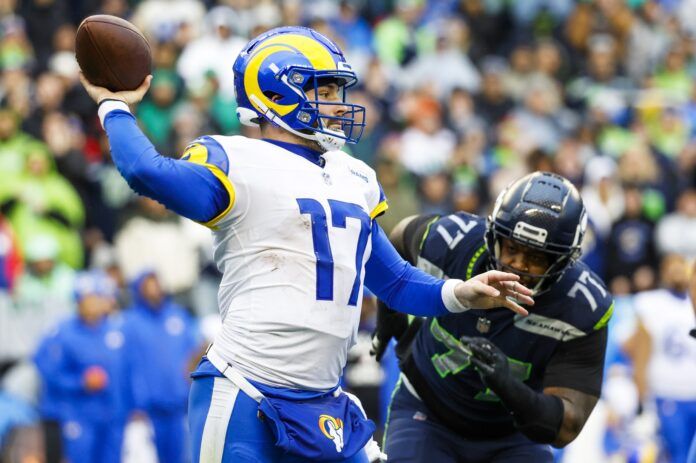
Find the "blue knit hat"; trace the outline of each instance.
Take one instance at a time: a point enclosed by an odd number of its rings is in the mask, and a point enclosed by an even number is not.
[[[116,296],[116,285],[112,279],[103,271],[99,270],[91,270],[78,273],[75,278],[73,295],[75,299],[78,303],[87,296],[94,295],[108,298],[112,298]]]

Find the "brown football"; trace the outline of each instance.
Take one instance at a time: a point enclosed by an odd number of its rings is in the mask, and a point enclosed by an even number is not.
[[[116,16],[106,15],[94,15],[84,19],[77,30],[75,47],[77,61],[86,78],[93,84],[113,91],[132,90],[138,87],[152,70],[152,59],[150,47],[147,41],[140,31],[129,22]]]

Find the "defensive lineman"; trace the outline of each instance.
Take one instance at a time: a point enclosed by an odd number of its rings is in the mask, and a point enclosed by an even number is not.
[[[368,461],[363,448],[374,425],[363,417],[356,405],[337,389],[338,380],[357,331],[363,283],[393,307],[418,315],[440,315],[476,307],[483,309],[502,305],[524,315],[527,311],[507,296],[518,295],[518,302],[532,305],[531,292],[517,281],[519,276],[495,271],[482,274],[466,282],[438,280],[408,265],[399,257],[374,219],[388,208],[373,169],[338,150],[347,142],[357,143],[364,125],[364,108],[345,102],[345,90],[358,80],[337,46],[327,38],[307,28],[289,27],[270,30],[250,42],[234,63],[238,115],[244,124],[260,126],[262,138],[206,136],[193,141],[180,161],[161,157],[138,128],[126,104],[138,103],[149,87],[149,77],[136,91],[113,93],[82,81],[92,98],[99,103],[99,115],[108,135],[115,164],[134,190],[155,199],[180,214],[213,228],[216,261],[224,274],[219,293],[223,329],[196,372],[190,396],[189,414],[194,462],[294,462],[313,460]]]
[[[600,395],[608,323],[613,308],[612,299],[602,281],[578,259],[587,218],[579,193],[567,180],[555,174],[536,172],[514,182],[501,193],[488,220],[462,212],[444,217],[424,216],[406,219],[393,231],[392,238],[398,249],[412,262],[440,277],[468,278],[495,267],[520,274],[524,284],[535,290],[535,305],[528,317],[519,317],[507,310],[472,311],[417,320],[407,330],[400,314],[390,314],[382,306],[375,346],[382,350],[392,334],[401,338],[398,347],[403,375],[393,397],[386,435],[386,451],[393,462],[553,462],[549,444],[564,446],[578,435]]]

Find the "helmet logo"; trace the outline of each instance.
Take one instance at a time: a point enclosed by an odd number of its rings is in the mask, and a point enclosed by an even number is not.
[[[259,100],[261,104],[272,110],[282,117],[290,113],[296,108],[298,104],[282,105],[272,101],[263,93],[259,83],[259,71],[264,61],[276,53],[285,51],[301,53],[316,70],[336,70],[336,63],[327,48],[317,41],[298,34],[285,34],[272,37],[262,43],[260,48],[252,52],[251,58],[244,74],[244,84],[245,90],[252,104],[262,113],[266,113],[266,108],[258,107],[252,96]],[[297,81],[294,73],[290,78],[294,83],[301,83],[304,79],[301,74],[295,73],[303,80]]]
[[[525,241],[535,243],[539,245],[545,245],[547,240],[548,232],[546,229],[534,226],[525,222],[520,221],[515,224],[512,236],[515,238]]]
[[[250,61],[244,76],[244,86],[250,101],[259,112],[265,113],[269,107],[279,115],[283,116],[291,112],[297,107],[297,103],[289,105],[285,105],[279,104],[269,99],[263,92],[259,85],[258,76],[259,70],[265,59],[275,53],[281,51],[292,50],[290,46],[276,45],[270,45],[258,50]],[[265,104],[266,108],[260,107]]]

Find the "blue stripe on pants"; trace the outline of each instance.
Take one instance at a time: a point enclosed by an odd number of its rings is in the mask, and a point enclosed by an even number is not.
[[[257,416],[258,405],[255,401],[242,392],[227,379],[209,376],[194,378],[189,399],[189,421],[192,440],[193,463],[305,463],[305,459],[286,455],[274,445],[275,439],[270,429]],[[363,451],[343,463],[367,463],[367,458]]]

